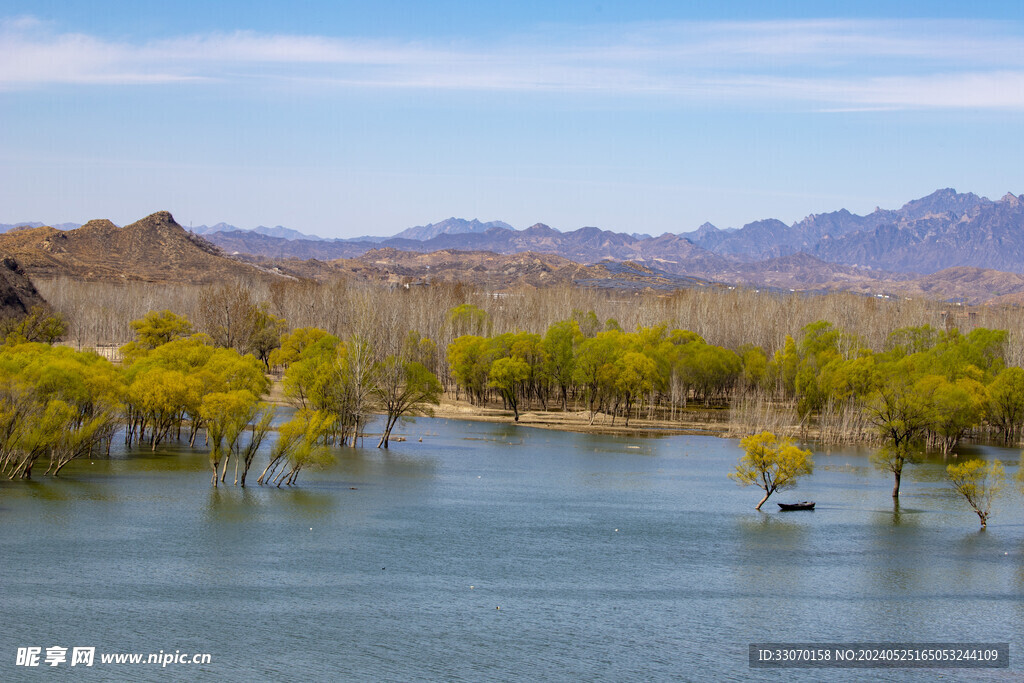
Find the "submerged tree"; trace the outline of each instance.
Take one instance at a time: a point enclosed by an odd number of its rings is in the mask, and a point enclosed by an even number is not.
[[[124,389],[121,372],[106,360],[91,352],[77,352],[67,347],[29,343],[0,347],[0,470],[11,478],[31,479],[34,464],[42,457],[49,456],[47,473],[55,475],[73,459],[84,457],[105,442],[108,446],[115,427]]]
[[[439,405],[442,388],[436,376],[420,363],[413,361],[404,361],[394,356],[389,356],[378,365],[376,373],[377,381],[373,390],[378,404],[385,412],[385,424],[378,447],[388,448],[391,432],[399,420],[405,417],[420,414],[432,414],[432,406]]]
[[[1016,442],[1020,436],[1021,425],[1024,421],[1024,369],[1017,367],[1009,367],[999,374],[989,386],[989,397],[988,416],[993,425],[997,427],[1003,436],[1004,443],[1008,444]]]
[[[767,431],[741,439],[740,446],[745,452],[736,467],[736,471],[728,475],[742,486],[756,485],[766,493],[755,508],[759,511],[761,507],[775,491],[794,486],[799,477],[811,474],[813,470],[813,463],[810,450],[803,450],[794,445],[790,439],[779,439],[775,434]]]
[[[332,459],[331,453],[326,446],[326,442],[338,417],[326,411],[299,409],[291,419],[280,426],[278,430],[278,438],[271,448],[269,463],[256,481],[261,485],[273,483],[279,487],[283,484],[290,485],[294,484],[300,471],[306,467],[317,467],[327,465]]]
[[[223,392],[212,392],[203,397],[199,413],[207,428],[213,486],[217,486],[218,480],[224,482],[230,461],[234,456],[235,464],[234,484],[245,487],[245,479],[254,457],[270,429],[274,413],[273,407],[259,401],[257,396],[245,389]],[[222,461],[223,467],[218,474],[218,467]],[[248,429],[249,433],[247,440],[244,435]]]
[[[904,466],[919,460],[923,434],[932,422],[932,407],[928,399],[913,382],[905,368],[894,368],[882,382],[869,401],[866,408],[868,418],[875,427],[882,441],[882,447],[870,457],[876,467],[894,473],[893,498],[898,500]]]
[[[987,463],[980,460],[971,460],[958,464],[952,464],[947,467],[947,476],[954,489],[962,495],[980,519],[981,529],[986,528],[992,502],[995,496],[1002,490],[1004,483],[1004,468],[999,460],[994,460]]]

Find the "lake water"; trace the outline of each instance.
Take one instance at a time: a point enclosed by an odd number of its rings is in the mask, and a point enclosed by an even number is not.
[[[0,680],[39,680],[41,674],[83,680],[706,680],[1021,679],[1024,669],[1024,507],[1011,485],[997,503],[987,532],[979,533],[977,518],[946,484],[939,460],[908,468],[899,513],[890,502],[891,477],[872,470],[863,451],[817,452],[815,474],[754,512],[758,490],[738,487],[726,477],[740,453],[735,440],[696,436],[623,438],[562,433],[514,426],[420,418],[389,451],[341,449],[336,464],[321,472],[303,472],[294,489],[210,487],[206,454],[176,447],[71,464],[59,479],[0,483]],[[764,642],[1010,642],[1011,670],[759,670],[748,667],[748,644]],[[95,666],[17,667],[16,650],[28,646],[96,647]],[[212,663],[159,665],[100,664],[99,653],[211,653]],[[776,501],[817,500],[814,512],[778,512]],[[981,448],[982,455],[1001,458],[1013,474],[1019,451]]]

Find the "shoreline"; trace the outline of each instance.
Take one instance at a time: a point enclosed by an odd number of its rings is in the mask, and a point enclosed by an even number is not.
[[[696,419],[691,421],[633,418],[627,427],[621,416],[615,417],[613,425],[611,415],[599,412],[591,425],[588,411],[534,410],[520,410],[518,423],[514,418],[514,412],[499,407],[479,406],[445,396],[439,406],[433,407],[433,417],[524,426],[535,428],[580,433],[632,436],[706,435],[729,438],[728,427],[724,422]]]
[[[518,422],[514,418],[514,412],[501,407],[476,405],[464,400],[457,400],[445,391],[438,406],[431,406],[431,417],[493,423],[504,423],[551,430],[579,433],[631,436],[708,435],[732,439],[727,421],[729,408],[706,408],[692,409],[685,412],[691,419],[679,420],[632,418],[627,428],[621,416],[616,416],[612,425],[612,415],[599,412],[591,425],[588,410],[544,410],[540,409],[520,410]],[[274,405],[287,406],[291,405],[285,397],[280,379],[272,376],[272,387],[265,400]],[[712,419],[720,415],[722,419]]]
[[[628,427],[621,416],[612,417],[609,413],[599,412],[591,424],[588,410],[534,409],[520,410],[518,422],[514,418],[514,412],[497,405],[476,405],[464,400],[457,400],[445,391],[438,406],[432,406],[429,417],[524,426],[534,428],[577,433],[622,436],[656,436],[703,435],[724,438],[740,438],[748,432],[739,435],[728,421],[729,407],[712,408],[703,406],[685,409],[683,413],[687,419],[631,418]],[[265,400],[274,405],[291,406],[284,396],[281,379],[272,376],[272,387]],[[813,440],[819,436],[815,428],[804,429],[803,438]],[[798,425],[791,425],[780,432],[795,437],[800,430]],[[373,434],[363,433],[360,438]]]

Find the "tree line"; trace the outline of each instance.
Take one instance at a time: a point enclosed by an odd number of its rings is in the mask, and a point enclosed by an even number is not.
[[[121,348],[124,363],[109,383],[93,390],[88,381],[98,362],[31,344],[53,340],[76,321],[37,313],[7,327],[5,406],[13,417],[0,464],[9,475],[28,477],[39,454],[77,451],[85,446],[36,444],[15,418],[29,410],[49,425],[72,425],[40,432],[82,433],[80,444],[101,445],[112,421],[124,425],[125,440],[155,447],[167,438],[213,441],[214,481],[225,481],[228,463],[236,465],[236,481],[243,484],[254,452],[246,451],[267,435],[251,428],[273,412],[262,400],[268,389],[267,371],[280,372],[284,397],[296,407],[296,425],[285,431],[310,435],[296,440],[293,448],[311,463],[321,460],[326,446],[354,443],[372,413],[385,415],[379,447],[387,447],[393,428],[403,418],[436,406],[444,389],[478,404],[498,400],[518,419],[521,409],[584,409],[592,423],[600,413],[628,423],[637,417],[683,418],[690,402],[736,408],[758,400],[774,415],[793,413],[802,431],[815,424],[824,439],[872,439],[880,446],[875,461],[894,475],[894,497],[898,496],[903,468],[931,446],[949,454],[965,436],[992,432],[1008,443],[1018,443],[1024,421],[1024,373],[1011,353],[1015,344],[1010,333],[978,326],[963,334],[953,325],[899,327],[880,338],[875,324],[851,333],[825,320],[813,321],[769,347],[747,342],[731,346],[712,343],[696,331],[665,322],[629,329],[612,316],[603,320],[594,309],[578,309],[546,326],[507,330],[509,309],[520,312],[533,295],[484,298],[483,306],[463,301],[446,309],[422,310],[424,302],[439,305],[477,296],[453,286],[421,294],[408,290],[389,293],[384,304],[419,297],[393,309],[354,290],[337,299],[331,325],[293,326],[275,312],[287,308],[287,288],[272,289],[267,297],[237,282],[204,289],[195,307],[201,323],[169,311],[151,311],[129,323],[133,340]],[[73,384],[87,389],[57,391],[33,378],[50,361],[81,366]],[[287,452],[260,479],[291,483],[304,465],[285,467]],[[685,302],[702,306],[712,299],[705,293],[673,293],[658,304],[664,309]],[[420,335],[403,316],[412,312],[437,336]],[[720,302],[742,311],[743,295],[723,291]],[[762,298],[767,308],[797,301],[770,295]],[[306,283],[316,309],[325,287]],[[862,297],[860,307],[877,308],[891,305]],[[764,426],[739,420],[747,434]],[[67,456],[55,455],[51,471],[57,472]],[[582,295],[566,290],[564,306]],[[655,306],[647,298],[629,310]],[[732,310],[714,312],[717,319],[730,318]],[[531,301],[546,305],[553,292]],[[854,427],[829,429],[837,420]]]
[[[572,310],[594,311],[598,320],[616,319],[624,331],[663,324],[696,333],[710,344],[736,350],[747,344],[762,348],[769,357],[784,346],[785,337],[818,320],[828,320],[839,329],[854,330],[870,349],[882,350],[890,333],[906,326],[956,327],[965,333],[977,327],[1008,330],[1005,353],[1008,365],[1024,366],[1024,308],[1010,305],[968,306],[917,299],[881,298],[848,293],[811,294],[713,286],[667,291],[628,292],[572,286],[493,291],[484,286],[435,282],[406,289],[397,283],[371,283],[344,279],[322,282],[283,279],[273,282],[258,279],[233,281],[215,285],[93,282],[64,277],[33,280],[42,295],[69,322],[65,340],[79,348],[118,347],[133,338],[130,323],[152,310],[170,309],[192,321],[197,330],[213,334],[216,326],[227,331],[247,327],[246,312],[252,303],[294,328],[317,327],[342,339],[357,335],[382,348],[397,349],[411,329],[435,341],[442,350],[465,331],[452,327],[442,313],[467,303],[488,313],[488,334],[525,331],[542,335],[549,326],[572,315]],[[451,378],[438,376],[447,385]]]
[[[997,434],[1005,444],[1018,443],[1024,423],[1024,368],[1005,365],[1006,331],[977,328],[967,334],[925,326],[900,328],[888,335],[883,351],[871,350],[859,336],[839,329],[824,320],[805,325],[796,338],[787,335],[781,348],[769,358],[764,349],[748,344],[734,351],[710,344],[693,332],[660,325],[625,333],[613,318],[601,324],[593,313],[575,313],[573,318],[555,323],[542,335],[524,332],[493,335],[464,334],[449,344],[447,359],[455,386],[472,402],[482,403],[497,395],[518,422],[521,405],[567,408],[569,402],[588,411],[591,423],[599,412],[609,413],[612,419],[659,415],[670,420],[683,415],[688,401],[735,403],[755,394],[782,409],[793,406],[803,428],[853,413],[868,432],[823,430],[835,440],[854,440],[868,436],[878,447],[871,458],[877,467],[894,475],[893,498],[898,498],[905,466],[919,461],[927,448],[949,455],[968,434]],[[486,325],[486,313],[464,304],[450,311],[449,317],[478,330]]]
[[[626,421],[645,415],[676,419],[692,400],[707,405],[728,405],[755,394],[793,408],[803,425],[824,419],[841,410],[855,410],[878,430],[878,437],[899,449],[918,442],[949,454],[965,436],[984,428],[998,434],[1006,444],[1018,442],[1024,422],[1024,369],[1006,364],[1007,331],[977,328],[966,334],[923,326],[893,330],[880,350],[870,348],[864,339],[821,320],[809,323],[795,337],[788,335],[771,357],[764,349],[747,343],[734,350],[711,344],[693,331],[670,328],[666,323],[625,332],[614,318],[601,323],[593,312],[574,311],[573,317],[554,323],[543,334],[524,332],[485,335],[487,313],[467,303],[448,311],[452,327],[469,331],[453,339],[447,350],[448,370],[457,393],[476,404],[499,398],[516,416],[523,405],[542,409],[584,406],[592,416],[601,411]],[[897,421],[903,431],[892,431]]]
[[[188,319],[169,311],[153,311],[131,323],[135,339],[122,347],[120,367],[95,354],[52,345],[65,323],[59,316],[36,310],[19,322],[4,324],[5,340],[0,349],[0,470],[10,478],[29,479],[40,461],[54,477],[72,460],[108,450],[119,429],[126,443],[155,448],[171,438],[195,445],[202,434],[214,487],[233,474],[233,484],[242,486],[270,432],[277,431],[257,484],[292,485],[303,469],[329,463],[332,447],[356,443],[371,413],[385,415],[379,447],[387,447],[392,428],[405,417],[426,412],[439,401],[443,386],[430,368],[439,363],[436,343],[411,331],[398,351],[383,355],[361,336],[342,340],[319,328],[300,328],[267,337],[264,347],[244,354],[229,346],[230,338],[197,333]],[[675,402],[728,400],[735,392],[756,391],[795,401],[800,413],[811,416],[831,401],[856,401],[876,429],[881,445],[872,460],[895,475],[894,498],[898,496],[903,465],[914,461],[929,442],[947,452],[971,429],[985,422],[1008,440],[1019,438],[1024,412],[1024,370],[1004,365],[1005,332],[978,328],[965,335],[921,326],[892,332],[884,351],[872,352],[856,337],[820,320],[806,327],[770,358],[757,346],[734,351],[711,345],[694,332],[658,326],[625,333],[614,319],[601,323],[592,310],[555,323],[542,335],[524,332],[487,335],[488,314],[473,305],[458,305],[446,313],[449,324],[465,332],[451,342],[446,355],[454,382],[472,401],[485,401],[493,391],[518,415],[518,401],[565,409],[570,401],[582,403],[591,414],[605,409],[624,418]],[[757,509],[772,495],[814,471],[810,451],[797,448],[791,440],[763,431],[740,441],[744,453],[731,476],[742,485],[755,485],[764,491]],[[992,502],[1006,483],[1001,462],[970,460],[947,465],[947,479],[986,526]],[[275,427],[275,407],[264,400],[270,387],[268,368],[281,372],[283,396],[296,408],[293,416]],[[262,316],[258,309],[249,318],[283,331],[285,322]],[[1018,484],[1024,487],[1024,470],[1018,471]]]
[[[109,451],[114,437],[120,430],[127,446],[148,446],[153,450],[170,439],[196,446],[200,435],[209,454],[212,484],[224,483],[232,470],[234,484],[244,486],[253,461],[275,425],[275,407],[264,400],[272,386],[266,372],[272,365],[283,369],[284,395],[296,408],[292,418],[276,426],[277,436],[270,448],[268,462],[256,483],[293,484],[303,469],[322,465],[330,460],[330,447],[355,442],[370,414],[379,411],[385,415],[385,427],[378,447],[387,448],[392,429],[401,419],[428,411],[439,402],[441,383],[421,362],[433,353],[432,341],[411,336],[400,353],[380,356],[358,337],[343,341],[317,329],[300,329],[276,335],[262,348],[243,353],[228,346],[230,340],[196,332],[188,319],[166,310],[152,312],[131,323],[135,339],[121,348],[122,363],[117,365],[94,353],[27,339],[17,326],[0,347],[0,471],[9,478],[30,479],[38,462],[46,462],[45,474],[57,475],[71,460]]]

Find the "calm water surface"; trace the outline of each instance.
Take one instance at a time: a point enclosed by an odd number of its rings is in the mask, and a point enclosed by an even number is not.
[[[71,464],[61,478],[0,484],[0,680],[34,680],[51,676],[98,680],[672,680],[1020,680],[1024,672],[1024,515],[1019,496],[1008,491],[997,504],[988,531],[979,534],[977,519],[943,481],[940,460],[913,467],[905,474],[902,506],[894,512],[889,495],[892,479],[871,469],[864,451],[817,452],[815,474],[754,512],[758,490],[739,488],[726,478],[740,453],[736,441],[711,437],[621,438],[561,433],[504,425],[420,418],[389,451],[342,449],[334,467],[303,475],[294,489],[210,487],[205,453],[175,447]],[[749,642],[1010,641],[1010,671],[751,670],[746,660]],[[214,662],[205,666],[102,665],[33,670],[13,666],[18,646],[94,646],[100,652],[209,652]],[[776,501],[816,499],[814,512],[779,513]],[[1019,451],[979,448],[974,452],[1015,464]]]

